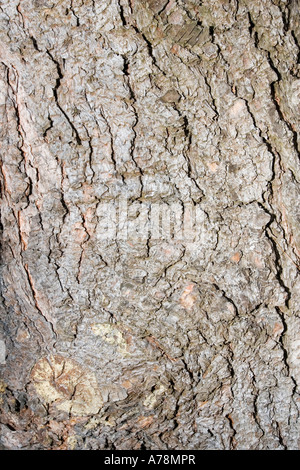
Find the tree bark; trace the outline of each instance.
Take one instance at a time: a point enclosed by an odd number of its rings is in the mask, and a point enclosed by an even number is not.
[[[300,363],[299,268],[300,244],[299,215],[300,48],[299,0],[118,0],[0,0],[1,35],[0,48],[0,71],[2,231],[0,363],[1,444],[9,449],[299,449]]]

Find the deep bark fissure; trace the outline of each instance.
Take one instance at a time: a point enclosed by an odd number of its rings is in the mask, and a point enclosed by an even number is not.
[[[50,58],[53,63],[55,64],[58,76],[55,87],[53,89],[53,93],[55,100],[57,106],[66,119],[71,128],[75,135],[78,146],[82,144],[82,142],[77,129],[76,128],[74,124],[70,119],[68,115],[61,106],[59,102],[58,93],[58,91],[61,85],[61,80],[63,79],[63,75],[61,67],[58,61],[53,57],[52,53],[48,50],[47,49],[47,54]]]

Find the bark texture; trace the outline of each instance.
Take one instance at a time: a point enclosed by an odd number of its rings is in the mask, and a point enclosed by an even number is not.
[[[300,241],[299,218],[300,45],[299,1],[287,0],[0,0],[0,85],[2,216],[1,320],[0,341],[7,354],[0,365],[1,445],[10,449],[300,449],[300,358],[299,271]],[[104,238],[99,209],[102,202],[114,205],[124,193],[128,199],[129,224],[139,219],[139,207],[156,203],[189,205],[201,214],[201,235],[192,242],[173,236],[168,240],[152,236],[132,239]]]

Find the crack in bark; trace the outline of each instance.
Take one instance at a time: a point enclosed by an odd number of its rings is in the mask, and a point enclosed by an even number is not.
[[[226,295],[225,291],[219,287],[216,283],[213,283],[213,285],[216,289],[216,290],[221,292],[223,297],[232,305],[233,305],[235,313],[235,316],[240,317],[239,311],[238,308],[232,299]]]
[[[29,164],[36,172],[36,178],[37,176],[37,169],[32,166],[25,149],[26,134],[22,126],[22,120],[19,101],[18,98],[18,94],[19,78],[17,70],[13,66],[14,73],[16,77],[16,82],[14,86],[10,77],[10,69],[7,65],[2,62],[7,70],[7,82],[11,90],[14,97],[12,101],[14,106],[16,118],[17,130],[22,144],[18,143],[18,149],[20,152],[22,159],[18,165],[19,171],[22,172],[21,164],[24,164],[25,173],[28,180],[28,185],[27,190],[25,194],[27,199],[27,206],[23,208],[26,209],[30,204],[30,197],[33,191],[33,182],[31,177],[29,176],[27,168]]]
[[[76,141],[78,145],[82,145],[82,142],[78,131],[73,123],[70,119],[68,115],[64,110],[60,104],[59,102],[58,95],[58,89],[60,88],[61,84],[61,80],[63,79],[63,75],[60,64],[59,63],[53,56],[51,52],[47,49],[46,51],[48,56],[49,56],[53,63],[55,64],[58,76],[55,87],[53,89],[53,93],[55,100],[57,106],[66,119],[71,128],[75,135]]]
[[[117,168],[117,163],[115,155],[114,142],[114,137],[111,125],[110,124],[102,106],[100,106],[99,109],[99,113],[106,125],[109,133],[110,139],[110,152],[111,160],[113,164],[115,173],[119,175],[122,179],[122,182],[125,182],[124,177],[119,171]]]
[[[254,389],[253,406],[253,415],[255,422],[262,433],[262,438],[265,434],[265,432],[260,422],[260,420],[258,414],[258,408],[257,404],[259,397],[259,390],[257,386],[255,375],[249,363],[249,369],[251,373],[252,377],[253,386],[255,390]]]
[[[70,0],[70,6],[69,8],[76,20],[76,26],[79,27],[80,25],[80,21],[78,15],[76,15],[76,14],[73,7],[73,0]]]
[[[90,170],[92,173],[92,175],[89,181],[89,184],[93,185],[95,174],[95,172],[93,168],[94,150],[92,143],[92,138],[89,133],[87,126],[86,127],[83,123],[83,127],[85,128],[88,138],[89,152],[88,159],[88,163]],[[87,178],[88,180],[88,177]]]
[[[83,257],[85,250],[85,244],[89,241],[91,237],[86,226],[86,222],[85,217],[83,213],[81,213],[82,225],[86,234],[86,239],[80,244],[81,250],[81,252],[78,264],[78,268],[76,276],[77,283],[80,284],[81,262],[82,264]]]
[[[54,342],[57,337],[56,333],[55,331],[53,322],[49,320],[48,316],[44,313],[42,308],[40,306],[37,297],[37,292],[34,285],[33,280],[31,275],[27,264],[23,263],[23,265],[31,292],[34,303],[36,309],[44,319],[49,326],[51,330]]]
[[[53,121],[50,115],[50,113],[48,113],[49,126],[46,128],[43,134],[43,136],[47,142],[47,134],[53,127],[54,122]]]
[[[276,74],[277,80],[270,83],[271,97],[277,112],[279,118],[289,130],[293,136],[293,145],[300,161],[300,156],[298,140],[298,134],[293,128],[292,124],[287,120],[280,106],[280,101],[276,94],[276,85],[282,80],[282,76],[278,68],[276,67],[269,51],[261,47],[259,43],[258,33],[255,30],[255,25],[252,19],[250,12],[248,12],[248,17],[250,25],[249,28],[250,36],[254,38],[255,46],[256,48],[265,53],[266,58],[272,71]],[[292,35],[297,46],[298,45],[293,34]]]
[[[237,433],[236,428],[235,430],[234,423],[232,417],[230,413],[228,413],[225,417],[227,420],[230,428],[232,432],[230,436],[230,449],[235,449],[237,444],[235,437]]]
[[[136,160],[134,155],[135,151],[135,144],[137,136],[136,128],[139,122],[139,118],[135,103],[138,101],[136,97],[130,81],[130,64],[128,59],[126,56],[122,56],[123,60],[123,72],[125,77],[125,81],[127,85],[129,91],[131,102],[131,107],[133,111],[135,117],[135,121],[132,126],[132,130],[134,135],[131,141],[130,155],[133,162],[134,162],[135,166],[139,173],[140,187],[140,194],[135,200],[142,198],[143,192],[143,170],[138,164]]]
[[[145,34],[141,31],[140,31],[136,25],[132,25],[132,27],[139,37],[141,37],[146,45],[147,50],[150,58],[151,58],[153,65],[165,76],[167,75],[165,71],[161,69],[157,62],[157,60],[154,54],[153,47],[151,41],[148,40]]]
[[[258,204],[270,218],[269,222],[265,225],[264,230],[266,237],[269,241],[271,245],[274,256],[274,260],[276,269],[276,278],[280,285],[284,290],[286,294],[285,306],[289,309],[289,302],[291,298],[291,291],[285,283],[282,277],[283,271],[281,257],[280,253],[278,249],[277,244],[275,240],[272,236],[272,231],[271,226],[275,220],[277,224],[276,215],[268,210],[262,203],[258,203]]]

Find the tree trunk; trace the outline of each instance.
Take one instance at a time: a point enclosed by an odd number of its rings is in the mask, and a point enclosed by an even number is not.
[[[2,244],[0,357],[1,443],[7,449],[300,449],[300,368],[299,263],[300,252],[299,203],[300,24],[298,0],[106,0],[1,0],[0,72],[2,219]]]

